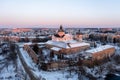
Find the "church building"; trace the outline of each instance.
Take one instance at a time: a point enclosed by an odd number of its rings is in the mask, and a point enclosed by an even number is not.
[[[65,34],[65,32],[62,27],[62,25],[60,25],[60,28],[57,33],[52,36],[52,40],[55,41],[66,41],[73,40],[73,36],[69,34]]]
[[[60,53],[69,54],[79,52],[87,49],[91,46],[89,45],[91,44],[80,41],[77,41],[73,39],[73,35],[69,34],[65,34],[65,32],[62,27],[61,25],[57,33],[52,36],[52,40],[48,40],[50,41],[46,42],[46,46],[56,53],[59,54]]]

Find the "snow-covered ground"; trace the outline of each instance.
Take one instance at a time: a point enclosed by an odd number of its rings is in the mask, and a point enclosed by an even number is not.
[[[29,77],[25,71],[23,66],[19,58],[19,55],[18,57],[17,62],[18,66],[17,64],[18,68],[17,66],[18,71],[17,69],[17,76],[21,79],[19,80],[23,79],[24,80],[25,78],[29,80]]]
[[[17,61],[18,62],[17,68],[13,64],[10,64],[8,66],[6,66],[0,71],[0,80],[22,80],[23,79],[24,80],[25,76],[26,73],[25,73],[24,68],[23,68],[19,59]],[[17,69],[17,70],[16,70]],[[27,77],[27,76],[26,76]]]
[[[25,50],[22,49],[24,48],[20,48],[21,55],[22,55],[25,61],[29,68],[30,67],[32,69],[34,69],[34,65],[35,65],[28,54]]]
[[[41,78],[41,77],[46,79],[47,80],[78,80],[78,74],[77,74],[74,72],[73,71],[70,77],[70,73],[66,71],[62,70],[56,71],[50,71],[52,72],[40,70],[39,71],[38,67],[32,60],[28,54],[25,50],[22,49],[24,48],[20,48],[20,51],[22,55],[25,60],[25,61],[30,68],[33,73],[38,77]]]
[[[16,61],[18,63],[14,63],[16,62],[11,59],[11,53],[8,51],[4,51],[6,52],[1,52],[0,57],[0,80],[24,80],[25,76],[24,75],[26,74],[23,67],[22,66],[22,65],[18,57],[17,57]],[[6,43],[5,46],[4,45],[0,47],[4,50],[3,46],[4,47],[9,47],[8,46]]]
[[[0,73],[1,73],[0,78],[0,80],[11,80],[15,79],[16,72],[15,74],[14,71],[15,69],[13,65],[9,65],[8,67],[3,69]]]
[[[72,72],[71,76],[70,73],[65,71],[54,71],[50,72],[44,71],[39,71],[37,72],[38,71],[34,72],[35,74],[40,75],[47,80],[78,80],[78,75],[76,73]]]
[[[0,60],[3,60],[5,57],[6,56],[0,55]]]

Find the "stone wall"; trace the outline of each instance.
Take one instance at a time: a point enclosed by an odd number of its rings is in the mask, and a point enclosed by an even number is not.
[[[43,63],[42,68],[44,70],[55,70],[62,69],[69,66],[70,65],[66,62],[68,61],[57,61],[55,62]],[[44,65],[44,66],[43,67],[43,65]]]
[[[86,50],[90,47],[88,46],[80,46],[82,47],[77,47],[65,49],[63,48],[64,49],[60,50],[60,53],[71,54],[72,54],[82,51]]]
[[[26,50],[29,55],[35,63],[38,63],[38,58],[35,52],[31,49],[29,45],[24,45],[24,50]]]
[[[103,59],[109,57],[111,57],[115,52],[115,48],[111,48],[98,52],[94,53],[90,53],[92,54],[92,59],[94,60],[98,59],[97,60]]]

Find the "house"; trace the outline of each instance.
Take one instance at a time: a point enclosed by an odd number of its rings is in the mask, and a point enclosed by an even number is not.
[[[85,51],[86,55],[85,56],[86,58],[90,58],[91,56],[92,60],[98,60],[110,57],[115,53],[115,47],[110,45],[105,45],[103,46],[102,46],[92,49]]]

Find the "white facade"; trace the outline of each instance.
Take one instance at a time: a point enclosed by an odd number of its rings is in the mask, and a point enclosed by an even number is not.
[[[53,34],[52,39],[54,41],[68,41],[73,40],[73,36],[69,34],[65,34],[65,36],[61,38],[59,37],[55,37]]]

